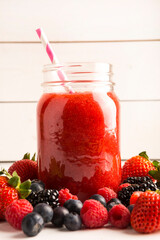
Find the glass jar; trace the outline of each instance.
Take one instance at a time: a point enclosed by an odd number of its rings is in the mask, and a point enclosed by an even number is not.
[[[120,108],[118,99],[113,91],[114,84],[111,80],[111,65],[106,63],[68,63],[63,66],[57,65],[48,65],[44,66],[44,79],[43,88],[44,92],[38,103],[37,110],[38,156],[38,164],[39,178],[45,183],[47,188],[56,188],[54,189],[68,188],[72,194],[76,194],[82,201],[97,193],[98,188],[106,187],[113,188],[116,192],[121,180],[121,165],[119,135],[119,114]],[[65,75],[64,82],[60,81],[59,76],[59,71]]]

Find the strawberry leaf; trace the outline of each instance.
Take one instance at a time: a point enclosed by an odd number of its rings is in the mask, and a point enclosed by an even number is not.
[[[17,189],[19,187],[20,183],[20,177],[18,176],[14,176],[8,180],[8,184]]]
[[[35,159],[36,153],[34,153],[33,158],[32,156],[31,160],[36,161]]]
[[[28,197],[31,192],[31,189],[19,189],[19,192],[20,198],[24,199]]]
[[[160,162],[159,162],[155,160],[154,159],[153,164],[157,169],[160,168]]]
[[[30,153],[27,152],[23,157],[22,159],[30,159]]]
[[[150,170],[149,173],[150,177],[151,176],[156,180],[160,181],[160,171],[154,170]]]
[[[140,153],[139,156],[146,158],[148,161],[149,159],[149,158],[146,152],[147,151],[144,151]]]
[[[26,181],[20,184],[19,189],[21,190],[25,190],[23,189],[27,190],[30,189],[31,183],[31,181],[29,180]]]
[[[14,176],[18,177],[18,175],[16,171],[15,170],[12,174],[13,177],[16,177]]]

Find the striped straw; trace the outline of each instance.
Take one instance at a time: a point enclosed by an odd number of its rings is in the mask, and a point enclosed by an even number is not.
[[[48,40],[42,28],[40,28],[36,30],[37,33],[39,38],[41,41],[53,65],[54,64],[59,64],[59,61]],[[63,71],[59,69],[57,72],[57,74],[62,83],[62,84],[67,92],[72,93],[74,93],[73,89],[69,86],[65,85],[65,80],[68,80],[66,75]]]

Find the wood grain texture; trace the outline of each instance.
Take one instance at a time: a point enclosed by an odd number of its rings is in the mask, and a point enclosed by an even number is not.
[[[113,64],[113,80],[116,84],[116,90],[117,94],[121,100],[148,100],[152,99],[155,100],[160,99],[160,70],[159,66],[160,60],[160,42],[132,42],[128,43],[84,43],[52,44],[61,62],[74,61],[83,61],[108,62]],[[41,44],[0,44],[0,101],[36,101],[38,100],[42,90],[40,85],[43,79],[42,70],[43,64],[47,64],[50,63],[48,58]]]
[[[0,0],[0,17],[1,21],[0,28],[0,41],[38,41],[37,37],[34,30],[40,26],[44,28],[50,40],[55,41],[62,41],[107,40],[148,39],[155,39],[160,38],[160,0],[113,0],[112,1],[106,0],[66,0],[68,1],[60,0],[36,0],[32,1],[20,0]]]
[[[149,155],[153,159],[160,158],[159,144],[160,140],[160,126],[159,122],[160,116],[160,101],[155,102],[121,102],[121,153],[122,159],[126,159],[146,149]],[[0,130],[1,134],[0,143],[0,161],[7,161],[19,159],[28,151],[32,153],[36,152],[36,103],[9,103],[7,104],[0,104],[0,110],[1,114],[0,123]]]

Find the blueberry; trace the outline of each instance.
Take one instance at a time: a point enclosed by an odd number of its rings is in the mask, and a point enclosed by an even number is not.
[[[131,213],[135,205],[133,204],[131,205],[130,205],[127,207],[130,212]]]
[[[80,211],[83,205],[81,201],[79,200],[70,199],[66,201],[63,206],[69,210],[69,212],[75,212],[79,214],[80,214]]]
[[[53,217],[53,211],[52,207],[45,203],[40,203],[35,206],[33,211],[38,213],[43,217],[44,221],[44,223],[46,223],[51,222],[51,221]]]
[[[65,216],[64,220],[64,224],[67,229],[71,231],[75,231],[81,229],[82,224],[81,219],[79,215],[80,214],[78,214],[74,212],[75,213],[70,213]]]
[[[31,185],[33,183],[38,183],[40,185],[42,185],[40,186],[44,189],[43,190],[45,189],[45,185],[43,181],[42,183],[42,181],[38,179],[35,179],[31,181]]]
[[[116,198],[112,198],[111,200],[107,202],[107,210],[110,211],[111,210],[113,206],[120,204],[121,204],[121,201],[120,200]]]
[[[91,196],[90,199],[94,199],[98,201],[103,205],[104,205],[105,208],[106,206],[106,202],[105,198],[101,195],[97,194],[95,194]]]
[[[106,205],[108,206],[106,207],[109,212],[111,210],[113,206],[117,205],[119,205],[114,202],[112,202]]]
[[[42,229],[44,225],[44,221],[41,215],[35,212],[31,212],[33,213],[30,213],[23,218],[21,227],[22,227],[23,232],[28,236],[30,237],[32,236],[36,236]]]
[[[117,198],[112,198],[111,200],[107,202],[107,206],[108,205],[112,202],[115,202],[117,204],[121,204],[121,201]]]
[[[64,223],[64,217],[68,214],[69,214],[68,208],[67,210],[65,207],[56,207],[54,210],[53,219],[52,217],[52,222],[54,225],[54,226],[58,227],[62,227],[62,226]]]
[[[38,193],[39,192],[44,190],[44,189],[41,184],[34,182],[35,183],[31,183],[30,190],[31,188],[32,192]]]

